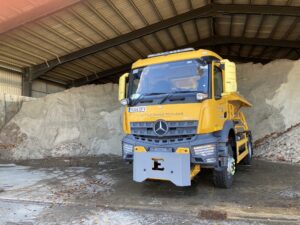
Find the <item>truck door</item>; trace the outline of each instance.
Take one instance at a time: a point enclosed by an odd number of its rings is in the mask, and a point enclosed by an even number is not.
[[[212,99],[214,103],[215,119],[215,130],[219,130],[223,129],[223,125],[227,117],[227,112],[226,101],[224,97],[222,97],[222,95],[224,88],[224,72],[221,68],[219,63],[213,62],[212,65],[212,87],[213,85],[212,92]]]

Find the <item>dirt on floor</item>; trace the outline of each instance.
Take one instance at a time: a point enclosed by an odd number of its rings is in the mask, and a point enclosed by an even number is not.
[[[98,158],[73,158],[20,161],[18,165],[5,163],[0,165],[0,186],[3,190],[0,194],[0,224],[123,224],[259,224],[300,224],[300,167],[296,165],[281,164],[257,160],[254,161],[252,167],[244,166],[238,167],[233,187],[229,190],[216,188],[212,185],[211,171],[203,170],[193,182],[191,187],[176,187],[171,182],[155,181],[149,181],[138,183],[132,181],[132,165],[125,164],[118,156],[106,155]]]

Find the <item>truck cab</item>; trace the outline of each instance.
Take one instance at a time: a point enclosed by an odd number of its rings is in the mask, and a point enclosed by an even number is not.
[[[120,77],[119,86],[119,100],[125,107],[123,118],[123,127],[125,135],[122,141],[122,154],[124,160],[133,164],[133,179],[138,182],[142,182],[148,179],[167,180],[178,186],[190,186],[193,178],[204,168],[209,168],[213,170],[213,181],[215,186],[225,188],[231,187],[237,163],[250,164],[252,156],[252,138],[244,115],[240,109],[244,107],[251,107],[250,103],[237,92],[236,73],[235,64],[211,51],[202,49],[195,50],[191,48],[149,55],[148,58],[139,60],[132,65],[131,71]]]

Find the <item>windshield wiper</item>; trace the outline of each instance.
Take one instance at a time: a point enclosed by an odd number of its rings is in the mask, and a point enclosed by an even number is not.
[[[167,99],[171,96],[170,92],[169,94],[165,94],[167,95],[163,98],[162,99],[158,104],[161,104]]]
[[[175,91],[171,92],[171,94],[184,93],[199,93],[199,91],[191,91],[185,90],[187,91]]]
[[[168,94],[166,93],[159,93],[156,92],[152,93],[147,93],[143,94],[146,96],[157,95]]]
[[[167,94],[165,93],[160,93],[154,92],[152,93],[148,93],[142,94],[137,98],[133,100],[132,105],[135,105],[146,96],[151,96],[158,95]]]
[[[174,94],[187,93],[193,93],[194,94],[199,92],[197,91],[174,91],[172,92],[167,94],[159,103],[160,104],[161,104],[167,100],[169,98],[174,96]]]

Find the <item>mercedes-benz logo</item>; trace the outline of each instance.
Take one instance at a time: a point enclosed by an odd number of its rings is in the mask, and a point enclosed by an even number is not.
[[[153,129],[155,133],[156,134],[160,136],[161,136],[165,135],[168,131],[168,127],[166,122],[162,120],[157,120],[159,121],[155,122]]]

